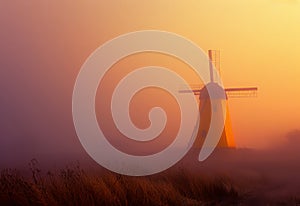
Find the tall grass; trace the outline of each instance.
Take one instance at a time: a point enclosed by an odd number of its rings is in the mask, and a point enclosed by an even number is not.
[[[109,172],[102,172],[98,174],[87,173],[77,165],[65,168],[59,171],[43,173],[37,166],[37,162],[34,160],[30,163],[31,177],[25,177],[16,170],[8,169],[1,171],[0,180],[0,205],[100,205],[119,206],[128,205],[145,206],[156,205],[160,206],[175,205],[246,205],[249,198],[249,194],[225,176],[210,177],[198,174],[194,174],[182,169],[174,170],[148,177],[133,177],[123,176]],[[289,201],[295,203],[295,199]]]

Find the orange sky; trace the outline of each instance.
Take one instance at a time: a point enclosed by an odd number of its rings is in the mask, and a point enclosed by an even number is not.
[[[30,52],[42,62],[52,66],[46,70],[32,66],[34,61],[34,56],[30,61],[31,68],[27,70],[32,73],[31,78],[36,75],[40,78],[54,77],[60,86],[49,83],[43,90],[50,92],[54,88],[60,91],[60,96],[64,96],[63,91],[67,91],[73,83],[82,63],[93,50],[106,41],[123,33],[145,29],[155,29],[173,32],[186,37],[198,44],[203,50],[216,49],[221,50],[221,73],[225,86],[259,86],[259,98],[249,99],[229,99],[229,105],[236,142],[239,147],[264,147],[280,140],[280,136],[291,130],[300,128],[300,98],[299,93],[300,85],[299,81],[300,71],[300,2],[289,0],[254,0],[242,1],[238,0],[182,1],[144,1],[136,0],[128,2],[117,0],[112,2],[106,1],[65,1],[61,2],[49,1],[37,2],[0,3],[0,13],[2,28],[6,28],[0,36],[4,43],[9,39],[16,38],[17,42],[23,45],[23,50]],[[12,44],[5,45],[12,54],[17,55]]]

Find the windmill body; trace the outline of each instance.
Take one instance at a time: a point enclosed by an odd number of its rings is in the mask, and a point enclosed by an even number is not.
[[[221,148],[231,147],[235,147],[235,144],[233,136],[229,113],[228,108],[227,96],[228,95],[224,96],[224,92],[222,87],[221,87],[216,83],[210,83],[201,89],[199,97],[200,101],[199,107],[200,115],[200,123],[197,136],[195,141],[193,147],[198,149],[201,148],[208,132],[210,126],[211,118],[211,113],[219,113],[216,115],[220,118],[219,121],[224,123],[224,128],[217,147],[223,147]],[[208,91],[207,87],[213,88],[213,92],[213,96],[209,97]],[[212,101],[215,101],[215,108],[212,108]],[[225,108],[227,112],[223,114]]]
[[[211,119],[212,113],[216,112],[220,118],[218,121],[225,122],[224,126],[223,131],[217,146],[219,148],[235,148],[235,142],[232,130],[229,108],[228,107],[228,98],[237,97],[253,97],[257,95],[257,87],[235,88],[227,88],[223,89],[219,84],[214,82],[213,71],[213,66],[214,64],[218,70],[219,68],[219,52],[214,50],[210,50],[208,51],[210,62],[210,82],[201,88],[193,90],[188,90],[180,91],[183,93],[192,92],[196,95],[199,95],[199,99],[200,101],[199,105],[200,119],[200,124],[198,130],[197,136],[192,148],[199,150],[202,146],[206,138],[211,123]],[[215,101],[216,105],[215,108],[212,108],[212,101]],[[213,96],[209,96],[208,91],[208,87],[211,92]],[[226,109],[226,113],[223,115],[223,109]]]

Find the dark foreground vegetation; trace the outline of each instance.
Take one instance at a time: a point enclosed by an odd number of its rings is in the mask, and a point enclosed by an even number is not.
[[[107,205],[111,206],[118,205],[160,205],[164,206],[171,205],[300,205],[300,199],[290,196],[285,199],[275,200],[272,197],[266,198],[252,187],[233,180],[224,175],[212,175],[196,174],[180,168],[170,171],[152,176],[144,177],[133,177],[123,176],[107,172],[92,173],[83,170],[78,165],[74,165],[61,170],[50,172],[44,172],[39,169],[35,160],[30,163],[30,175],[23,175],[19,171],[11,169],[6,169],[1,171],[0,182],[0,205]]]

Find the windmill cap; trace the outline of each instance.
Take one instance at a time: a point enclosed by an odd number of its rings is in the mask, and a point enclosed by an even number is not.
[[[201,89],[200,94],[200,99],[227,99],[227,98],[226,94],[224,90],[219,84],[215,83],[208,83]],[[209,90],[209,94],[208,92]]]

